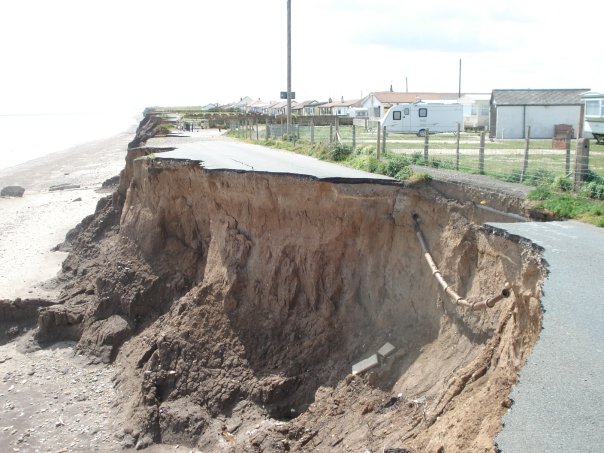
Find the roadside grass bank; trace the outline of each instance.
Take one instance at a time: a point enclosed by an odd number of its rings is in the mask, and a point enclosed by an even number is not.
[[[573,182],[570,177],[561,172],[540,168],[530,168],[523,174],[515,166],[505,167],[500,157],[485,160],[485,175],[507,182],[521,183],[535,187],[528,197],[535,209],[542,210],[559,219],[574,219],[604,228],[604,176],[591,171],[586,176],[585,181],[577,190],[573,190]],[[361,143],[353,149],[351,145],[344,144],[312,143],[301,140],[296,141],[275,139],[253,140],[242,138],[237,131],[229,131],[227,135],[238,140],[306,155],[323,160],[334,162],[367,172],[389,176],[402,181],[414,181],[430,179],[430,175],[413,171],[412,165],[452,170],[456,170],[455,156],[430,157],[426,162],[421,152],[403,153],[386,150],[378,160],[375,145]],[[474,168],[463,165],[463,157],[460,161],[459,171],[474,174],[479,173]],[[603,157],[596,150],[596,158]]]

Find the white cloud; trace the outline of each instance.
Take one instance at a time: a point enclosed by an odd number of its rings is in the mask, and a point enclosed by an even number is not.
[[[104,107],[226,102],[248,95],[274,101],[286,85],[286,0],[203,2],[191,0],[141,0],[90,2],[63,0],[22,0],[5,3],[0,21],[0,39],[3,43],[3,63],[0,75],[0,112],[96,109]],[[462,90],[487,92],[494,88],[534,87],[582,87],[600,89],[604,63],[597,48],[601,32],[592,17],[602,17],[603,4],[576,0],[571,9],[514,0],[491,2],[469,0],[409,2],[386,0],[292,0],[293,86],[299,98],[356,98],[371,91],[388,89],[391,83],[402,90],[407,76],[410,90],[456,91],[459,59],[463,61]]]

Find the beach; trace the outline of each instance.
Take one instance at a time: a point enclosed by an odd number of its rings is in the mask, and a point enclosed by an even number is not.
[[[22,198],[0,197],[0,295],[0,299],[30,298],[35,297],[53,299],[57,294],[57,289],[51,281],[57,274],[67,253],[50,250],[65,239],[65,234],[86,216],[92,214],[99,199],[110,193],[100,189],[104,181],[119,174],[124,165],[128,142],[134,137],[135,127],[114,136],[82,144],[32,160],[10,168],[0,169],[0,188],[15,185],[26,188]],[[63,184],[70,185],[70,189],[49,191],[50,187]]]

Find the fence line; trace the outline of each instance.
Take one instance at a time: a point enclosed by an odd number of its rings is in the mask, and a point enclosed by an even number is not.
[[[258,141],[282,139],[332,146],[340,145],[349,146],[356,154],[372,156],[381,160],[400,154],[412,156],[416,164],[489,175],[517,182],[534,183],[540,176],[571,177],[574,185],[582,181],[592,173],[604,176],[604,153],[589,153],[589,140],[567,140],[563,149],[553,148],[553,140],[539,140],[530,138],[530,128],[527,132],[523,148],[521,140],[492,140],[487,143],[485,133],[468,135],[462,134],[427,134],[423,137],[388,133],[379,127],[344,125],[335,122],[327,126],[293,124],[291,137],[286,136],[287,125],[283,122],[278,122],[261,127],[252,121],[231,120],[229,125],[241,138],[254,139]],[[578,160],[577,153],[578,147],[582,150]]]

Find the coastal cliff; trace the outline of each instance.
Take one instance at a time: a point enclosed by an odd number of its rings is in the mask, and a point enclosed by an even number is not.
[[[303,176],[207,170],[197,162],[159,159],[163,149],[144,147],[159,121],[146,117],[133,141],[115,193],[99,202],[95,215],[84,221],[71,241],[72,251],[62,266],[64,288],[58,304],[41,309],[37,338],[43,343],[66,339],[77,340],[79,349],[102,362],[113,362],[121,369],[116,382],[123,395],[124,420],[123,445],[142,448],[156,442],[196,446],[202,449],[233,451],[341,451],[404,448],[410,451],[494,451],[493,439],[509,401],[508,393],[540,330],[540,289],[545,270],[537,246],[480,224],[483,215],[470,204],[445,198],[427,184],[389,184],[329,182]],[[512,295],[486,311],[472,311],[452,304],[431,273],[417,238],[414,217],[421,219],[422,232],[445,279],[464,297],[479,299],[498,293],[505,282],[512,282]],[[387,343],[395,349],[372,370],[352,375],[351,366],[374,354]]]

